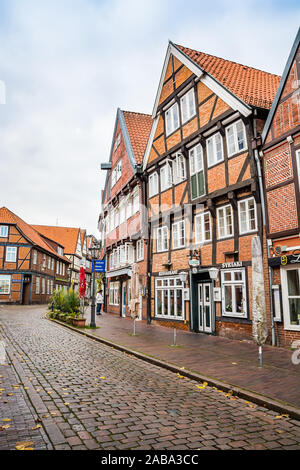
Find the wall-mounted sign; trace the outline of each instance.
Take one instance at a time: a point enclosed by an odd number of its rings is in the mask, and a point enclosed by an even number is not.
[[[189,262],[189,266],[192,267],[196,267],[200,266],[200,260],[196,259],[190,259]]]
[[[184,290],[183,288],[183,297],[184,301],[189,301],[190,299],[190,290],[189,288],[185,288]]]
[[[289,255],[283,255],[279,257],[277,257],[269,258],[269,264],[271,267],[284,266],[291,264],[293,264],[300,263],[300,251],[298,250],[294,250],[293,254]]]
[[[222,269],[234,268],[238,268],[243,266],[243,262],[239,261],[240,262],[235,262],[223,263],[222,265]]]
[[[213,298],[215,302],[221,302],[221,288],[219,287],[214,287],[213,292]]]
[[[169,276],[178,274],[178,270],[172,270],[174,271],[159,272],[158,275],[161,276]]]

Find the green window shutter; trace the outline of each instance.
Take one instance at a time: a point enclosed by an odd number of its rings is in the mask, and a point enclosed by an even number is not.
[[[198,197],[197,184],[197,174],[191,176],[191,198],[194,199],[197,197]]]
[[[198,187],[199,189],[198,196],[201,196],[205,194],[204,176],[204,172],[203,170],[197,174],[198,180]]]

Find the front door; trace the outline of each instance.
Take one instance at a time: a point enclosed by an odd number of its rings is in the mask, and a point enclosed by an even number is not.
[[[125,317],[126,315],[126,284],[127,283],[123,282],[122,287],[122,317]]]
[[[198,286],[198,330],[207,333],[212,333],[212,313],[211,290],[211,283],[199,283]]]

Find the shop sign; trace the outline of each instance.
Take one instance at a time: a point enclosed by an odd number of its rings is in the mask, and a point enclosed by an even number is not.
[[[200,266],[200,260],[194,259],[190,259],[189,262],[189,266],[192,267],[196,267]]]
[[[222,269],[235,268],[239,268],[243,266],[243,262],[239,261],[240,262],[235,262],[223,263],[222,265]]]
[[[269,265],[273,267],[280,266],[285,266],[289,264],[291,264],[300,263],[300,250],[294,250],[292,254],[290,255],[283,255],[279,257],[269,258]]]
[[[178,274],[178,270],[173,270],[175,271],[159,272],[158,275],[161,276],[169,276],[176,275]]]

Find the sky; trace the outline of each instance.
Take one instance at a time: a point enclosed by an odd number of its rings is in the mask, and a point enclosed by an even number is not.
[[[299,26],[300,3],[293,0],[213,0],[209,2],[198,0],[0,0],[0,207],[5,206],[29,223],[81,227],[98,236],[97,223],[101,205],[101,191],[104,187],[106,173],[100,170],[100,163],[108,161],[117,108],[124,110],[151,113],[169,40],[188,47],[281,75]]]

